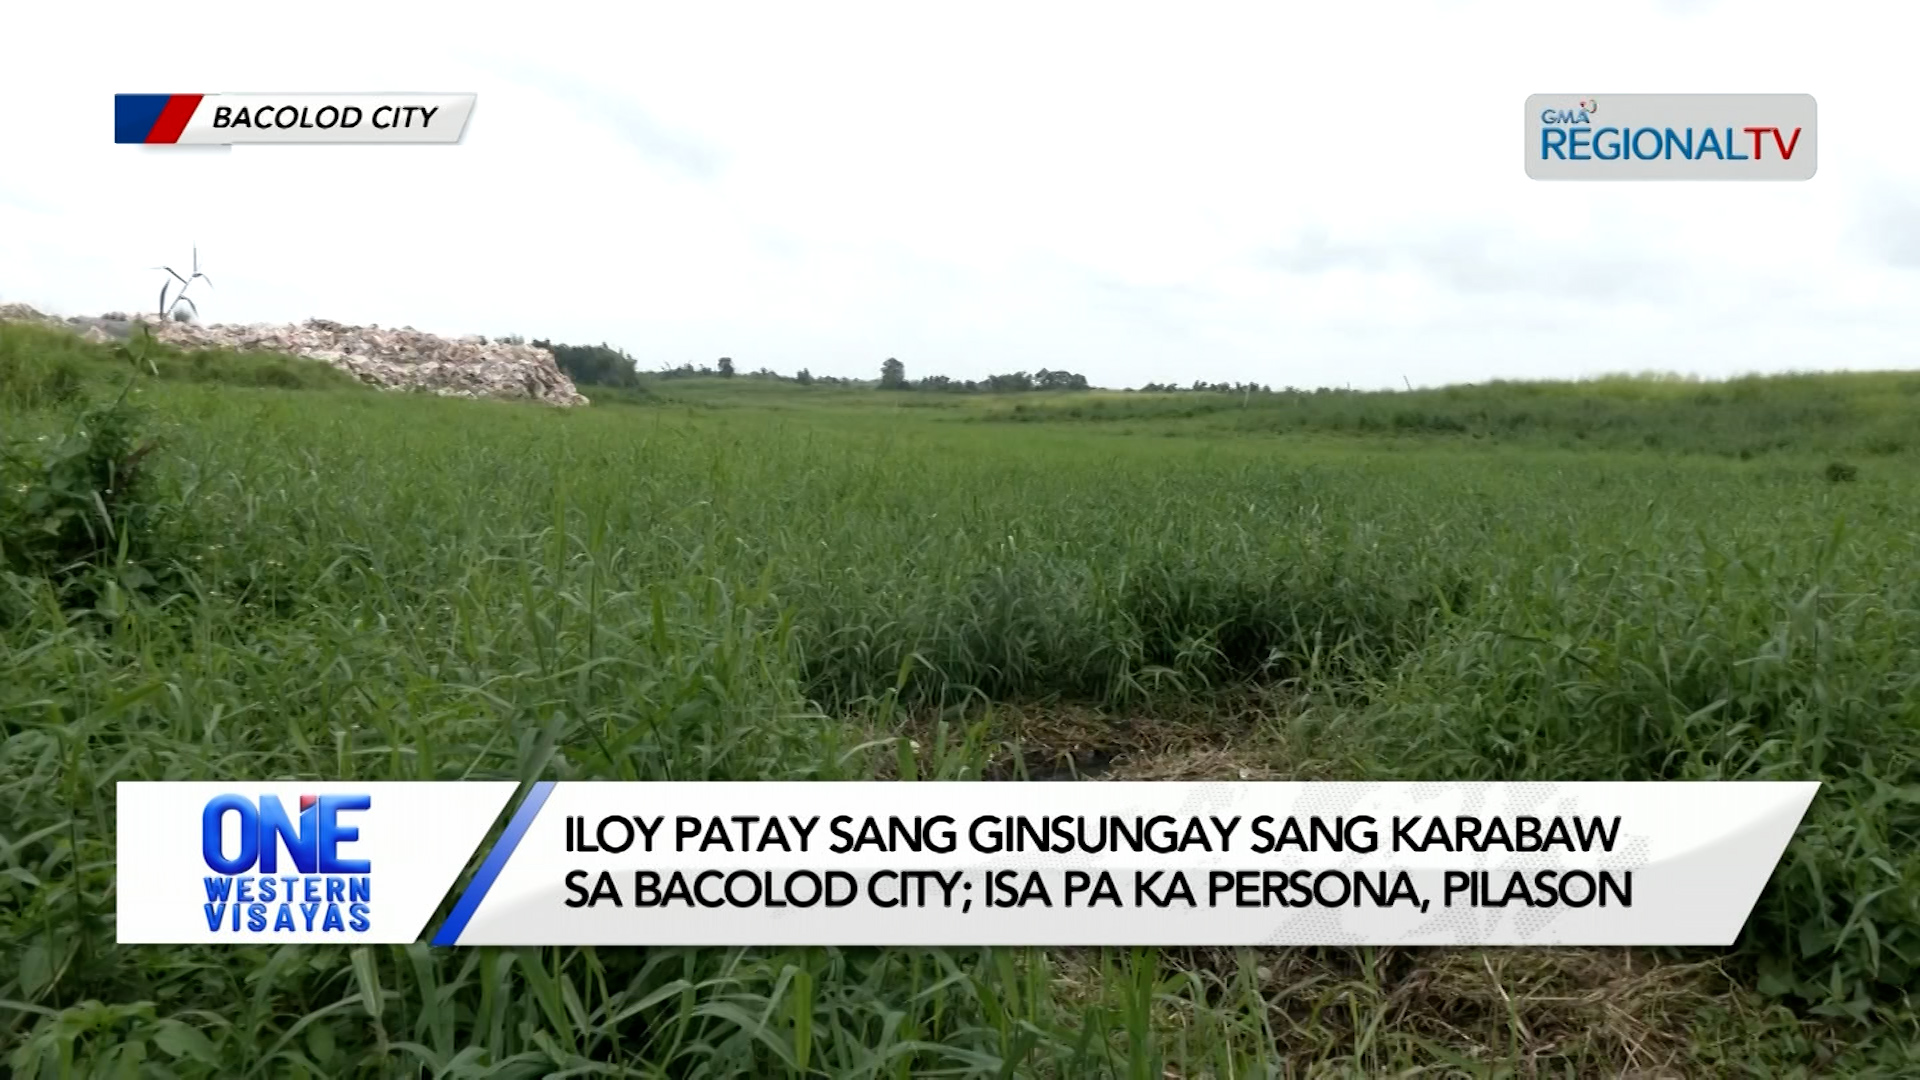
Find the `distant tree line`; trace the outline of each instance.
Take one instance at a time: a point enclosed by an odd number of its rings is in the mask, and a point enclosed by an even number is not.
[[[915,381],[907,380],[904,366],[898,359],[890,358],[882,365],[880,389],[947,393],[1003,393],[1037,391],[1083,391],[1091,388],[1085,376],[1067,371],[1045,369],[1032,373],[1024,371],[989,376],[981,380],[958,380],[943,375],[925,376]]]
[[[646,378],[657,379],[702,378],[743,378],[753,380],[784,382],[803,385],[858,386],[868,381],[830,376],[816,376],[803,367],[793,376],[784,376],[766,367],[741,375],[731,358],[720,358],[715,366],[701,365],[685,362],[677,366],[664,367],[646,373]]]
[[[575,384],[618,387],[638,387],[641,381],[635,359],[623,350],[614,349],[606,344],[579,346],[556,343],[545,339],[536,339],[529,344],[552,352],[558,366]],[[502,339],[512,344],[514,339]]]
[[[1037,373],[1019,372],[990,376],[982,380],[958,380],[945,376],[927,376],[908,384],[904,383],[896,388],[945,393],[1003,393],[1048,390],[1087,390],[1091,388],[1085,376],[1069,372],[1043,369]]]
[[[742,378],[792,383],[804,386],[873,386],[872,381],[814,374],[804,367],[791,377],[763,367],[742,376],[731,357],[722,357],[713,365],[685,363],[642,373],[634,357],[607,344],[576,346],[535,339],[530,344],[551,351],[561,369],[577,384],[634,388],[646,381],[686,378]],[[910,381],[903,362],[891,357],[881,365],[879,389],[958,394],[997,394],[1042,391],[1084,391],[1092,389],[1086,376],[1064,370],[1045,369],[991,375],[979,380],[933,375]],[[1277,393],[1270,386],[1252,383],[1210,383],[1198,379],[1190,385],[1151,382],[1137,389],[1145,393],[1227,393],[1247,395]],[[515,336],[499,339],[504,343],[527,343]],[[1290,386],[1280,393],[1300,393]]]
[[[790,377],[764,367],[742,376],[731,357],[720,357],[714,365],[683,363],[642,373],[634,356],[605,344],[582,346],[570,345],[543,339],[528,341],[517,335],[500,338],[503,344],[529,344],[550,351],[562,371],[577,385],[637,387],[646,381],[688,378],[743,378],[793,383],[799,386],[872,386],[871,381],[814,374],[804,367]],[[1082,391],[1091,389],[1086,376],[1063,370],[1042,369],[1031,373],[1024,371],[989,376],[980,380],[960,380],[936,375],[908,381],[903,362],[891,357],[881,365],[880,389],[945,393],[1002,393],[1036,391]]]
[[[1196,380],[1189,386],[1181,386],[1174,384],[1149,383],[1139,388],[1139,392],[1150,393],[1207,392],[1214,393],[1269,394],[1275,393],[1270,386],[1252,383],[1208,383],[1202,380]],[[1284,392],[1289,393],[1297,392],[1289,386]]]

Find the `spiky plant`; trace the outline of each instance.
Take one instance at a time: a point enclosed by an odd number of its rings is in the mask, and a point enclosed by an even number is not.
[[[213,287],[210,279],[198,267],[197,244],[192,251],[192,276],[183,276],[169,266],[156,267],[169,274],[173,280],[164,282],[160,294],[158,312],[160,321],[164,322],[171,318],[177,321],[186,321],[184,317],[189,311],[194,319],[198,318],[197,304],[185,295],[192,281],[206,280],[209,287]],[[176,280],[180,287],[170,303],[168,294]],[[182,311],[182,304],[186,310]]]

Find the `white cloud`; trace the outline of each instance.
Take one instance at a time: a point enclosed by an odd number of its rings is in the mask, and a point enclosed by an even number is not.
[[[743,366],[867,375],[896,355],[916,374],[1067,366],[1109,385],[1195,378],[1378,386],[1660,367],[1697,372],[1920,365],[1919,151],[1900,134],[1903,52],[1920,16],[1896,4],[1716,4],[1657,2],[1558,11],[1520,3],[1290,4],[590,5],[555,0],[536,6],[338,4],[307,9],[212,2],[164,20],[143,7],[39,5],[8,17],[16,41],[85,42],[84,47],[12,50],[0,81],[9,102],[0,135],[16,154],[0,183],[0,295],[72,312],[143,306],[160,282],[148,268],[199,244],[220,287],[205,298],[208,318],[243,321],[330,318],[621,344],[649,365],[730,356]],[[1531,92],[1808,91],[1821,101],[1821,173],[1805,184],[1559,184],[1528,181],[1519,164],[1520,103]],[[104,118],[114,91],[474,90],[481,95],[464,144],[457,147],[254,147],[192,155],[110,145]]]

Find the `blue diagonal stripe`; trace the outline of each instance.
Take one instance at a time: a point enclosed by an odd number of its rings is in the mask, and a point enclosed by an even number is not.
[[[167,94],[115,94],[115,140],[116,144],[133,143],[144,143],[160,116],[171,96]]]
[[[461,896],[448,918],[432,939],[433,946],[451,946],[456,944],[472,916],[485,897],[555,786],[556,781],[538,781],[522,802],[509,825]]]

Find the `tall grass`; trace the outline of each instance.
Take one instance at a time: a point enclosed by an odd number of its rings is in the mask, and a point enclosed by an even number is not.
[[[1687,1041],[1690,1067],[1716,1072],[1748,1053],[1775,1075],[1828,1052],[1827,1067],[1900,1074],[1920,1045],[1904,995],[1920,945],[1920,774],[1912,747],[1920,719],[1920,479],[1897,460],[1864,459],[1852,484],[1828,481],[1822,456],[1738,458],[1435,447],[1420,455],[1219,435],[1175,440],[1113,438],[1055,424],[991,429],[839,399],[824,409],[541,408],[322,389],[295,394],[194,382],[177,370],[144,390],[167,445],[153,465],[154,496],[194,527],[167,534],[173,583],[135,583],[78,607],[51,576],[10,573],[0,641],[0,1040],[17,1075],[419,1075],[1261,1075],[1443,1069],[1617,1072],[1649,1032]],[[1139,717],[1195,705],[1250,683],[1276,687],[1342,749],[1340,772],[1357,777],[1821,778],[1829,782],[1727,967],[1726,993],[1610,1042],[1608,1022],[1569,1023],[1547,1043],[1505,990],[1506,961],[1316,953],[1199,958],[1141,950],[492,950],[115,947],[112,782],[213,777],[759,779],[980,776],[998,731],[980,703],[1069,701]],[[937,753],[900,757],[885,741],[936,716],[952,721]],[[1498,994],[1461,991],[1484,963]],[[22,423],[55,430],[65,414],[40,411]],[[1815,1030],[1788,1010],[1829,1014]]]
[[[0,320],[0,408],[10,411],[56,407],[78,401],[89,384],[101,384],[126,375],[127,365],[110,347],[85,342],[63,328]],[[275,389],[347,389],[361,386],[352,376],[321,361],[280,354],[218,350],[182,350],[149,342],[141,351],[154,375],[165,380]]]
[[[1503,382],[1402,392],[1299,391],[1257,395],[1199,392],[1104,395],[1033,395],[1034,399],[979,402],[973,419],[1024,422],[1173,422],[1218,432],[1325,435],[1428,441],[1438,438],[1520,446],[1717,454],[1745,458],[1791,451],[1818,451],[1868,456],[1893,456],[1920,450],[1920,372],[1736,377],[1725,381],[1617,377],[1573,382]]]

